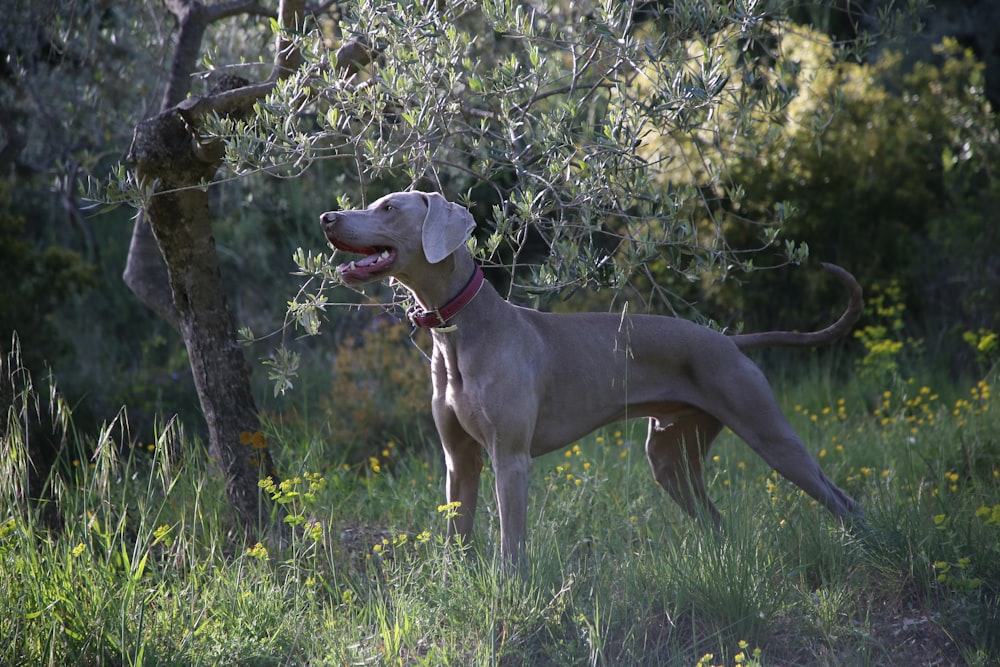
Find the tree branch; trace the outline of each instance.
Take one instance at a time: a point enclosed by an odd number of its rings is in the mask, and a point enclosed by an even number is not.
[[[274,82],[268,82],[253,84],[201,97],[187,98],[175,106],[178,112],[190,125],[196,125],[206,116],[214,112],[221,115],[236,114],[249,110],[256,101],[266,96],[274,87]]]
[[[303,28],[303,18],[305,10],[304,0],[282,0],[278,13],[278,20],[281,27],[276,42],[276,51],[273,70],[268,80],[262,83],[252,84],[204,96],[180,100],[174,105],[179,113],[189,125],[195,126],[206,116],[212,113],[217,113],[221,115],[247,113],[256,101],[266,96],[274,87],[275,82],[292,74],[302,64],[302,56],[289,36],[289,32],[300,32]],[[233,2],[224,6],[233,11],[237,6],[245,8],[256,5],[255,3]],[[220,17],[233,14],[221,12],[212,13]]]
[[[238,15],[248,15],[274,18],[276,16],[275,11],[263,6],[256,2],[247,0],[234,0],[232,1],[219,4],[206,8],[206,12],[209,23]]]
[[[302,32],[304,28],[305,0],[281,0],[279,5],[278,16],[279,29],[276,43],[274,65],[269,81],[278,81],[290,75],[302,65],[302,54],[296,47],[291,35]]]
[[[205,33],[211,23],[239,15],[253,15],[275,18],[275,12],[251,0],[235,0],[207,7],[198,0],[164,0],[165,5],[178,21],[179,31],[170,73],[161,105],[161,110],[169,109],[183,101],[191,90],[191,75],[195,71]]]
[[[208,24],[206,19],[204,6],[196,0],[164,0],[165,4],[178,20],[178,40],[174,50],[170,73],[161,103],[161,110],[169,109],[185,98],[190,91],[191,83],[190,78],[199,57],[204,34]]]

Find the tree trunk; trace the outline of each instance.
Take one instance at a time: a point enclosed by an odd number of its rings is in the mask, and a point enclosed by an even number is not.
[[[141,181],[156,183],[144,213],[165,262],[176,316],[175,325],[184,339],[199,398],[208,425],[210,453],[224,473],[227,494],[245,529],[264,528],[257,482],[264,473],[274,475],[271,457],[260,434],[256,403],[251,391],[247,364],[235,337],[236,327],[224,293],[211,227],[212,220],[207,189],[196,186],[211,179],[219,165],[217,161],[205,162],[199,155],[186,124],[176,110],[169,110],[137,126],[131,157]]]
[[[197,128],[202,118],[208,113],[233,114],[249,113],[254,101],[264,96],[278,79],[291,73],[299,64],[299,55],[283,33],[278,35],[273,72],[268,82],[252,85],[235,77],[224,77],[222,88],[203,98],[186,98],[189,82],[207,25],[215,21],[241,13],[267,15],[256,2],[239,0],[207,6],[196,0],[164,0],[178,20],[180,32],[161,114],[137,125],[129,158],[141,183],[153,186],[144,210],[137,220],[124,278],[136,295],[177,329],[185,341],[200,403],[208,425],[210,453],[225,476],[226,491],[243,529],[250,534],[270,527],[270,502],[259,493],[258,480],[265,475],[276,476],[266,441],[260,431],[257,407],[251,390],[248,365],[236,340],[236,326],[224,292],[211,227],[212,219],[206,187],[222,163],[222,152],[216,145],[200,143]],[[281,0],[277,16],[280,25],[294,31],[302,28],[304,0]]]

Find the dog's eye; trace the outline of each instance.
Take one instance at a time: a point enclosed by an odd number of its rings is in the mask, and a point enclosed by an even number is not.
[[[397,210],[397,208],[391,204],[386,203],[381,206],[382,210],[387,211],[387,212]]]

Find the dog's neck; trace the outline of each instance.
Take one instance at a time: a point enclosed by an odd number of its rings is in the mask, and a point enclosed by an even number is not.
[[[442,308],[460,294],[467,285],[477,268],[475,261],[467,252],[457,252],[433,266],[435,270],[420,273],[421,279],[415,279],[408,275],[399,274],[397,278],[413,295],[417,303],[424,311],[432,311]]]

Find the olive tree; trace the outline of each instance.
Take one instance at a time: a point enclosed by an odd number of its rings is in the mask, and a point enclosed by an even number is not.
[[[210,130],[225,143],[227,163],[237,173],[260,170],[294,175],[320,160],[342,160],[355,182],[349,192],[332,192],[323,208],[362,204],[386,182],[437,190],[470,206],[480,223],[476,251],[481,261],[508,274],[510,294],[563,295],[582,288],[607,288],[641,298],[647,307],[672,308],[676,300],[665,274],[682,284],[703,279],[727,280],[754,270],[754,259],[767,249],[794,263],[806,256],[807,248],[778,236],[787,208],[778,201],[766,216],[739,220],[741,188],[728,169],[725,147],[738,144],[742,153],[767,153],[790,102],[814,74],[782,56],[782,35],[798,28],[784,16],[790,4],[782,1],[543,2],[461,1],[451,2],[344,3],[338,22],[323,22],[297,39],[303,66],[276,86],[248,118],[215,118]],[[301,272],[310,278],[290,307],[290,318],[313,334],[329,301],[325,289],[337,281],[329,255],[302,251],[296,256]],[[759,242],[751,249],[730,247],[723,226],[736,220],[754,230]],[[285,354],[273,372],[279,390],[289,386],[295,373],[295,355]],[[838,46],[836,58],[858,57],[871,43],[871,34]]]

